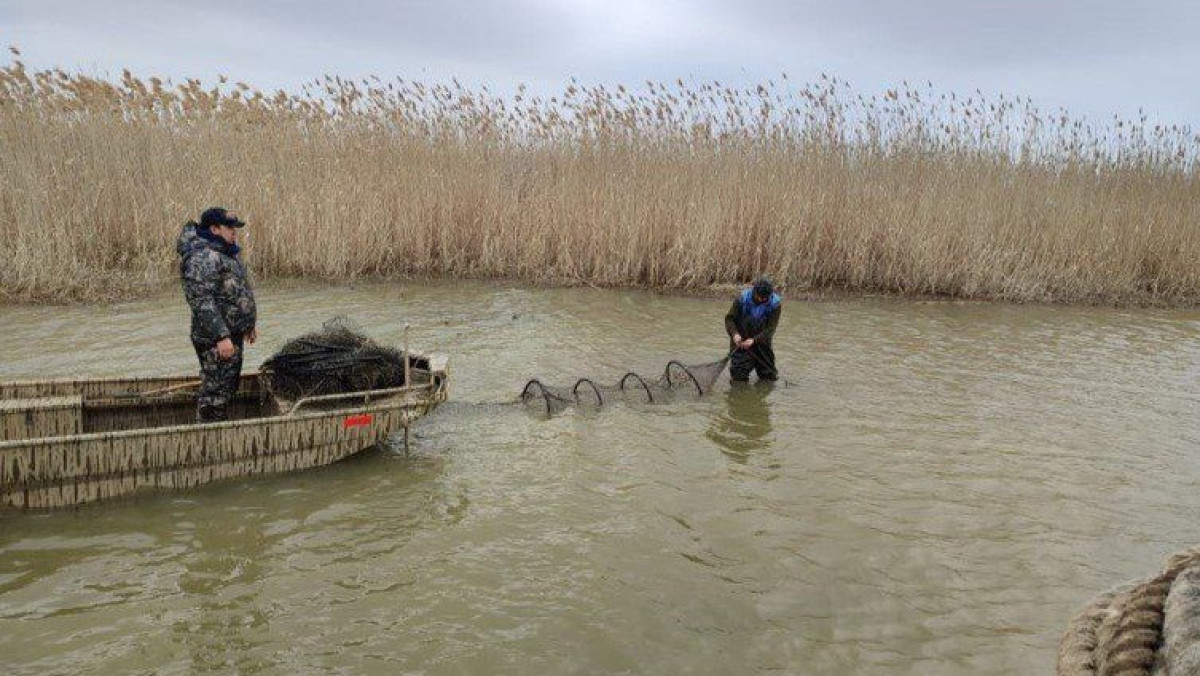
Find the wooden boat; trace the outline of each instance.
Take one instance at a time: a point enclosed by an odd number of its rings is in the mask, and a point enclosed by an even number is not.
[[[230,421],[195,424],[195,376],[121,379],[61,380],[0,383],[0,509],[37,509],[79,504],[131,494],[144,489],[184,489],[223,479],[297,470],[336,462],[380,442],[396,431],[407,433],[409,425],[445,400],[448,394],[448,359],[442,356],[412,354],[410,379],[405,387],[310,397],[292,402],[271,397],[256,373],[243,374],[237,398],[230,405]]]

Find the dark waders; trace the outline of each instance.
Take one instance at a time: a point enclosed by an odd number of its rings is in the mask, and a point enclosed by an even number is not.
[[[769,344],[756,343],[750,349],[733,349],[731,356],[730,369],[730,376],[732,381],[748,381],[751,371],[755,372],[759,379],[773,381],[778,379],[778,371],[775,365],[775,356],[773,350]]]

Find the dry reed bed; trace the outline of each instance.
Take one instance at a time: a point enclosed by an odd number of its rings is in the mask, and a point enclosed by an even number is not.
[[[174,238],[182,222],[210,203],[231,206],[250,220],[248,256],[258,277],[457,276],[514,278],[538,282],[691,289],[744,280],[761,270],[772,273],[788,287],[1068,302],[1190,304],[1200,302],[1200,138],[1191,128],[1151,126],[1145,119],[1090,125],[1061,112],[1044,113],[1022,98],[938,95],[929,87],[909,87],[866,98],[833,77],[802,86],[783,80],[744,90],[713,83],[645,83],[635,89],[571,86],[555,97],[503,96],[457,84],[323,78],[299,94],[264,94],[240,83],[167,82],[125,75],[118,83],[55,70],[31,72],[16,57],[0,71],[0,217],[7,226],[0,245],[0,301],[89,300],[133,294],[169,282],[175,274]]]

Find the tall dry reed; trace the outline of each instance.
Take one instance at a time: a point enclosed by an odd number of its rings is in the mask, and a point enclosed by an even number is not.
[[[324,78],[298,94],[261,92],[241,83],[168,82],[126,74],[116,82],[56,70],[30,71],[16,57],[0,71],[0,223],[0,299],[9,301],[91,299],[126,295],[164,284],[175,277],[174,239],[182,223],[211,203],[234,207],[250,221],[248,255],[257,277],[438,275],[512,278],[542,282],[688,289],[744,280],[763,270],[789,287],[1073,302],[1194,304],[1200,301],[1200,137],[1190,128],[1153,126],[1144,118],[1091,124],[1060,111],[1045,113],[1024,98],[940,95],[930,86],[907,86],[870,98],[834,78],[797,86],[784,79],[748,89],[718,83],[648,82],[633,88],[569,85],[558,96],[500,95],[458,84]]]

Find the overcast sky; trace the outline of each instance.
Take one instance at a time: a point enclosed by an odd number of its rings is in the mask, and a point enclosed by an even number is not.
[[[0,44],[18,46],[32,66],[61,66],[93,74],[116,73],[127,67],[139,74],[211,80],[221,73],[265,88],[292,87],[323,74],[441,79],[452,76],[505,91],[522,81],[541,91],[556,89],[573,75],[588,83],[629,83],[678,77],[751,83],[787,72],[793,80],[812,80],[822,71],[848,79],[862,91],[873,92],[903,81],[933,81],[939,90],[967,93],[975,89],[1029,96],[1046,109],[1059,106],[1095,118],[1134,114],[1142,106],[1154,120],[1195,126],[1200,119],[1200,0],[738,0],[499,0],[472,2],[461,0],[0,0]]]

